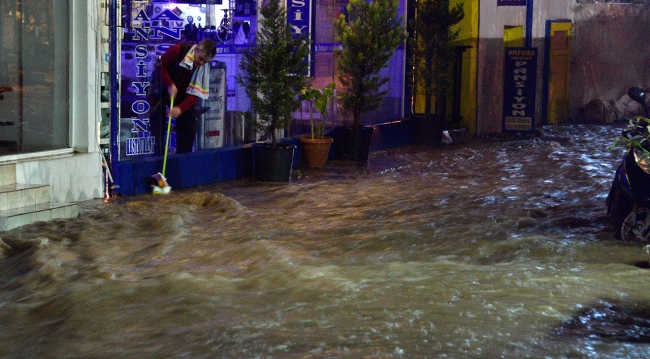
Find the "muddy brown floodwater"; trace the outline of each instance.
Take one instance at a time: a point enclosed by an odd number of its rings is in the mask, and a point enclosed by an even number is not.
[[[82,203],[80,218],[40,223],[1,233],[6,253],[0,259],[0,358],[563,358],[645,358],[649,356],[647,313],[650,306],[650,276],[643,244],[617,242],[607,224],[605,198],[623,150],[607,151],[620,127],[571,125],[544,127],[542,136],[525,140],[483,139],[441,148],[409,147],[373,152],[368,169],[332,161],[325,170],[297,170],[290,184],[263,184],[247,179],[182,190],[175,189],[167,196],[147,195]]]

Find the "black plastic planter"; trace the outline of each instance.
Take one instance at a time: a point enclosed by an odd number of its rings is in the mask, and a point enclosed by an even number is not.
[[[363,164],[367,164],[368,162],[373,131],[374,131],[374,127],[352,127],[340,126],[334,128],[332,135],[334,140],[333,147],[333,155],[334,159],[350,160]]]
[[[431,115],[431,119],[427,120],[424,115],[416,114],[410,116],[410,121],[412,121],[412,136],[416,145],[425,146],[432,146],[440,145],[440,141],[442,132],[444,118],[437,115]]]
[[[274,146],[267,143],[255,143],[252,145],[253,151],[253,169],[255,180],[267,182],[289,182],[291,177],[291,172],[293,163],[294,153],[296,146],[287,144],[278,144]]]

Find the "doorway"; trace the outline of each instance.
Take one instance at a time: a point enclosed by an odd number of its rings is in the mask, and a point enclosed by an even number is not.
[[[547,20],[546,29],[546,51],[544,91],[545,99],[543,106],[545,114],[545,124],[551,124],[563,123],[570,120],[569,109],[569,85],[571,38],[572,24],[570,20]]]

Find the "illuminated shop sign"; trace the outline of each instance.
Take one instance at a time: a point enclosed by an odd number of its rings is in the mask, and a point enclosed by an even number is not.
[[[287,0],[287,21],[295,37],[296,36],[304,36],[308,39],[311,39],[312,27],[312,0]],[[306,61],[312,61],[312,51],[310,51]],[[311,65],[307,71],[306,76],[311,76]]]
[[[537,62],[537,48],[506,48],[504,79],[503,131],[508,132],[530,132],[534,131],[534,121],[536,86]]]
[[[330,53],[334,52],[338,50],[342,50],[340,43],[315,43],[314,46],[314,52],[323,52]]]
[[[170,46],[168,42],[181,40],[184,20],[171,9],[161,10],[154,14],[147,14],[145,5],[146,1],[133,1],[134,15],[131,19],[132,31],[130,39],[124,41],[122,51],[123,60],[122,67],[122,78],[129,81],[125,83],[126,89],[122,95],[122,105],[127,107],[123,113],[129,115],[131,123],[130,130],[131,138],[125,138],[125,155],[132,156],[154,154],[156,138],[151,131],[149,114],[152,107],[149,97],[151,90],[153,71],[155,63],[155,58]],[[173,135],[170,140],[174,139]]]
[[[497,6],[526,6],[527,0],[497,0]]]

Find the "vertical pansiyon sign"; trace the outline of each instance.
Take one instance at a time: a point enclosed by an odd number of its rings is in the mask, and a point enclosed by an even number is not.
[[[312,29],[312,0],[286,0],[287,18],[288,25],[295,36],[305,36],[306,39],[311,39]],[[311,62],[313,55],[313,50],[310,50],[309,54],[305,61]],[[311,67],[310,65],[305,76],[311,76]]]
[[[141,155],[154,153],[155,136],[151,134],[149,114],[152,106],[149,102],[148,94],[151,83],[153,64],[147,62],[151,60],[150,52],[166,48],[163,40],[180,40],[183,27],[183,19],[170,10],[165,10],[155,14],[147,14],[145,5],[150,3],[150,0],[132,0],[132,8],[140,10],[126,16],[132,16],[133,32],[131,39],[123,41],[122,48],[123,55],[135,60],[122,63],[122,78],[129,78],[131,83],[126,83],[127,88],[122,91],[122,105],[132,103],[124,112],[131,111],[131,138],[125,138],[125,155],[130,156]]]
[[[503,117],[503,132],[530,132],[534,131],[534,123],[536,88],[537,64],[537,48],[506,48],[505,55],[504,84]]]

